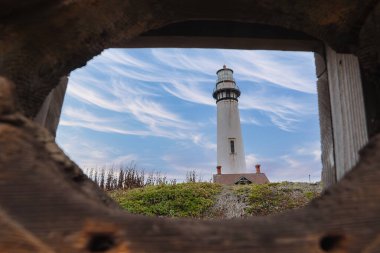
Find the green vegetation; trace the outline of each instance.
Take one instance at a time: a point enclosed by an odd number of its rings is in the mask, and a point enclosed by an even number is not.
[[[117,201],[125,210],[132,213],[156,216],[179,217],[206,218],[226,218],[268,215],[282,212],[286,210],[299,208],[304,206],[321,193],[321,184],[296,183],[288,182],[264,184],[265,185],[248,185],[222,186],[217,184],[201,182],[187,182],[189,183],[171,184],[148,185],[141,188],[129,189],[119,189],[108,191],[111,197]]]
[[[246,185],[224,186],[212,183],[201,182],[202,178],[198,176],[195,170],[186,172],[186,183],[178,183],[174,180],[168,180],[165,175],[158,172],[146,172],[132,163],[127,166],[116,168],[103,168],[99,170],[95,168],[88,169],[86,174],[103,189],[127,211],[131,213],[154,216],[208,218],[227,218],[267,215],[282,212],[286,210],[299,208],[304,206],[321,193],[321,184],[297,183],[288,182],[272,183],[261,185]]]
[[[235,193],[242,199],[244,199],[247,205],[246,210],[247,213],[253,215],[265,215],[283,212],[286,210],[299,208],[304,206],[311,200],[319,195],[321,191],[319,184],[296,183],[286,182],[280,183],[273,183],[261,185],[254,185],[238,186],[234,187]]]
[[[132,213],[160,216],[179,217],[203,217],[208,209],[213,206],[217,195],[221,190],[221,186],[216,184],[201,182],[203,183],[185,183],[169,185],[165,184],[153,186],[147,186],[143,188],[138,188],[130,190],[115,190],[109,192],[110,196],[116,200],[123,208]]]

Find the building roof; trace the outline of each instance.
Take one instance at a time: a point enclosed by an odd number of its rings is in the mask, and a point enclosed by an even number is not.
[[[239,174],[215,174],[213,175],[213,179],[214,183],[216,183],[228,185],[232,185],[237,183],[243,177],[250,181],[253,184],[262,184],[269,183],[269,181],[265,174],[266,173],[241,173]]]

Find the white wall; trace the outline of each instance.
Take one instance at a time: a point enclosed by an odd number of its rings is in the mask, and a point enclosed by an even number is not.
[[[245,155],[242,137],[239,111],[238,106],[238,102],[234,100],[222,100],[217,103],[217,161],[218,165],[222,166],[222,174],[242,173],[246,173],[246,168]],[[230,149],[230,138],[235,138],[235,154],[231,154]]]

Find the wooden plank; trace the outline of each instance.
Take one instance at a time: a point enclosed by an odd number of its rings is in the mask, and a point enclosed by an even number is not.
[[[65,94],[68,83],[68,77],[64,76],[66,77],[62,77],[58,85],[53,89],[45,99],[38,113],[34,119],[34,121],[47,129],[54,136],[56,135],[56,131],[58,126],[62,108]]]
[[[6,252],[29,253],[53,253],[54,251],[45,245],[38,239],[19,224],[13,220],[0,209],[0,252]]]
[[[323,185],[325,189],[336,183],[336,175],[334,147],[333,132],[332,124],[331,107],[328,77],[327,71],[327,67],[325,61],[325,57],[320,54],[316,53],[313,55],[315,56],[316,72],[318,78],[317,83],[318,100],[319,116],[321,139],[321,149],[322,173],[321,178]]]
[[[359,157],[358,152],[367,142],[368,138],[364,107],[363,95],[358,61],[356,56],[345,54],[338,54],[328,47],[326,47],[326,52],[328,79],[330,88],[332,123],[334,143],[336,174],[338,180],[342,178],[357,162]]]

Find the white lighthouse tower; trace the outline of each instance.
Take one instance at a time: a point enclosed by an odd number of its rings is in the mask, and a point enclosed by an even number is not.
[[[240,95],[240,91],[233,78],[233,70],[224,65],[223,68],[217,71],[217,80],[215,89],[213,93],[213,96],[216,101],[217,107],[217,165],[221,167],[223,174],[235,174],[246,173],[246,168],[245,155],[242,137],[239,111],[238,106],[238,99]]]

